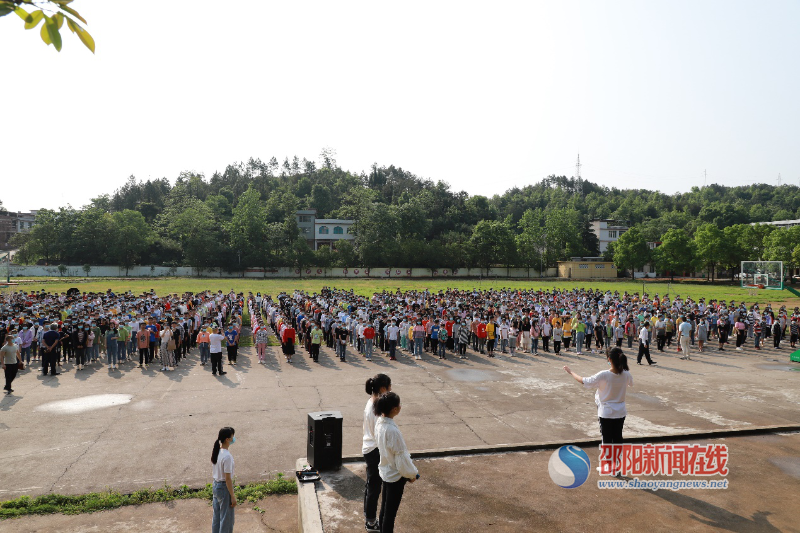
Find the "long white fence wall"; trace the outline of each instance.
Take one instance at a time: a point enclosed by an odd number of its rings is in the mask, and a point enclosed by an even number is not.
[[[67,266],[64,277],[167,277],[171,276],[196,277],[288,278],[396,278],[400,279],[419,278],[509,278],[532,279],[558,276],[556,268],[547,269],[541,276],[538,271],[519,268],[495,268],[487,271],[480,269],[459,269],[443,268],[439,269],[394,267],[390,268],[334,268],[306,267],[302,269],[287,267],[260,269],[252,268],[244,271],[230,272],[220,269],[205,269],[199,273],[196,269],[189,267],[135,266],[126,271],[124,268],[111,266],[92,266],[88,273],[80,266]],[[34,277],[60,277],[63,275],[56,266],[11,265],[11,276],[19,278]]]

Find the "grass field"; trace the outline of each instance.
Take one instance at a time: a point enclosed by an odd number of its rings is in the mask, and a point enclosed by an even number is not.
[[[358,294],[367,295],[384,290],[443,290],[448,288],[467,289],[511,288],[516,289],[554,289],[590,288],[633,293],[642,291],[644,283],[628,281],[601,282],[583,281],[532,281],[503,279],[489,280],[467,279],[463,280],[447,279],[274,279],[234,278],[177,278],[134,278],[43,278],[22,282],[15,287],[1,289],[5,291],[23,289],[39,291],[62,292],[74,286],[83,291],[105,292],[108,288],[117,293],[130,290],[137,294],[153,289],[160,295],[171,293],[198,292],[203,290],[247,292],[251,291],[271,295],[300,289],[310,292],[318,292],[324,286],[355,290]],[[701,282],[655,282],[645,281],[645,290],[652,296],[656,294],[675,296],[724,300],[728,302],[732,299],[749,303],[781,303],[793,307],[800,304],[799,300],[787,291],[758,290],[755,294],[736,285]]]

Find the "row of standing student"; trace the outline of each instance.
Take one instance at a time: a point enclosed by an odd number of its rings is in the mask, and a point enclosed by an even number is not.
[[[370,396],[364,410],[362,451],[366,465],[366,481],[364,501],[365,529],[370,532],[392,533],[406,483],[415,483],[419,476],[418,471],[412,460],[402,435],[394,420],[401,411],[400,397],[391,391],[391,379],[385,374],[378,374],[366,381],[366,393]],[[378,515],[377,508],[379,497],[381,501],[381,509]]]

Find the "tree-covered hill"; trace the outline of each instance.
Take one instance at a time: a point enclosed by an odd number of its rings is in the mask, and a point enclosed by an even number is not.
[[[132,176],[112,194],[89,199],[84,207],[40,211],[33,231],[16,237],[23,261],[80,264],[149,264],[188,265],[200,268],[220,266],[232,269],[291,265],[449,267],[505,265],[537,268],[570,256],[598,254],[598,243],[588,224],[594,218],[616,219],[637,227],[643,241],[662,241],[669,230],[677,230],[692,244],[705,224],[718,230],[754,222],[800,218],[800,188],[791,185],[773,186],[762,184],[734,187],[711,185],[672,195],[650,190],[609,188],[563,176],[553,176],[488,197],[454,190],[446,182],[420,178],[402,167],[373,165],[368,172],[357,174],[341,169],[331,151],[323,151],[318,163],[296,157],[234,164],[208,178],[192,172],[180,173],[173,186],[167,178],[142,182]],[[354,245],[342,242],[336,250],[311,251],[297,230],[295,210],[316,208],[318,218],[356,219]],[[736,263],[729,257],[680,267],[673,260],[669,271]],[[741,252],[745,257],[774,255],[764,242],[766,232],[756,250],[749,248]]]

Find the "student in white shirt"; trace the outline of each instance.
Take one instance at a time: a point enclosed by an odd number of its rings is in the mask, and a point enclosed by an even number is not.
[[[623,443],[622,432],[626,415],[626,394],[627,388],[633,386],[633,379],[628,367],[627,359],[621,348],[613,347],[607,357],[611,369],[601,371],[590,377],[582,377],[571,371],[568,366],[563,366],[564,370],[576,380],[587,388],[596,388],[595,401],[598,408],[598,417],[603,444],[619,444]]]
[[[653,365],[657,363],[652,360],[649,349],[650,341],[650,323],[646,321],[640,329],[639,336],[639,350],[637,358],[637,364],[642,364],[641,361],[642,357],[645,356],[649,365]]]
[[[219,430],[218,437],[214,444],[211,458],[212,466],[213,484],[212,488],[213,494],[212,505],[213,509],[212,528],[212,533],[232,533],[234,524],[234,509],[237,503],[233,485],[234,471],[234,458],[228,450],[230,445],[235,443],[235,430],[231,427],[225,427]]]
[[[216,375],[218,370],[219,375],[224,375],[227,373],[222,370],[222,348],[221,343],[225,336],[220,334],[220,328],[215,327],[212,334],[209,337],[209,342],[210,358],[212,365],[212,374]]]
[[[400,397],[392,392],[386,392],[374,404],[374,414],[380,417],[376,423],[375,436],[380,455],[379,471],[383,484],[383,489],[380,516],[380,533],[393,533],[394,525],[406,482],[413,483],[419,477],[417,469],[413,463],[401,433],[393,419],[401,412]]]
[[[374,404],[382,394],[391,391],[391,379],[386,375],[381,373],[366,381],[366,393],[370,395],[364,410],[362,451],[366,464],[366,483],[364,499],[364,512],[367,531],[379,532],[380,528],[377,518],[377,506],[382,484],[379,470],[380,454],[375,436],[375,428],[378,418],[374,411]]]

